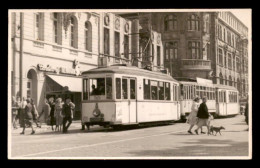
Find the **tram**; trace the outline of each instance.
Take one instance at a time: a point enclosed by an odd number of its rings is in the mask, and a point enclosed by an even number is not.
[[[193,99],[196,95],[200,97],[200,98],[205,97],[207,97],[207,104],[209,113],[210,113],[215,117],[223,116],[227,116],[239,114],[239,108],[238,95],[238,91],[235,87],[217,84],[213,84],[211,80],[204,79],[200,78],[196,78],[196,80],[183,81],[179,81],[180,85],[181,93],[180,99],[181,113],[181,118],[182,120],[186,120],[186,119],[190,113]],[[203,100],[200,100],[200,104],[201,102]]]
[[[180,119],[181,115],[180,111],[179,94],[179,82],[172,78],[170,75],[160,72],[151,71],[124,64],[114,65],[96,68],[82,73],[83,79],[82,110],[82,124],[88,127],[94,125],[117,127],[119,125],[139,125],[143,123],[147,123],[165,121],[171,122]]]
[[[226,116],[235,115],[239,114],[240,110],[239,97],[238,98],[239,93],[237,89],[235,87],[223,85],[215,84],[214,86],[216,89],[216,96],[217,94],[216,103],[217,108],[216,115],[219,116]]]

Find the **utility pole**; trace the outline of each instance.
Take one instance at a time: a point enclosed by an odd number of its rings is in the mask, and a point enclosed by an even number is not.
[[[24,29],[23,31],[24,27],[24,15],[21,11],[20,16],[20,66],[19,64],[20,72],[20,97],[22,101],[23,95],[23,37]]]

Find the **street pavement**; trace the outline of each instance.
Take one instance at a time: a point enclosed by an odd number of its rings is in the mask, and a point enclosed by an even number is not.
[[[238,115],[234,117],[215,119],[210,124],[214,126],[224,126],[226,129],[221,131],[222,135],[217,136],[204,134],[196,135],[191,135],[187,133],[189,125],[185,123],[176,123],[168,125],[148,127],[133,128],[129,128],[121,130],[115,130],[108,128],[99,127],[99,126],[92,127],[88,130],[81,131],[81,122],[73,122],[67,134],[63,134],[59,132],[52,131],[49,126],[44,126],[36,129],[36,134],[30,136],[31,129],[27,127],[25,135],[20,135],[21,129],[12,130],[11,137],[11,158],[16,159],[41,159],[45,158],[50,159],[54,158],[65,159],[73,158],[76,159],[91,159],[95,158],[114,159],[119,159],[127,157],[129,159],[143,159],[156,158],[161,159],[185,157],[192,158],[228,157],[244,157],[249,155],[249,135],[248,126],[244,121],[244,116]],[[206,132],[206,126],[202,129]]]

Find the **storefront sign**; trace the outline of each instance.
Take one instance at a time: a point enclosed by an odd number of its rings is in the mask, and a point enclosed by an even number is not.
[[[52,67],[48,65],[45,67],[41,64],[39,64],[37,65],[38,69],[38,70],[42,71],[51,72],[57,72],[58,70],[54,68],[52,68]]]
[[[74,64],[74,69],[72,68],[58,67],[54,68],[49,65],[45,66],[41,65],[43,64],[39,64],[37,65],[38,69],[38,70],[47,72],[51,72],[59,74],[59,73],[64,74],[70,74],[75,75],[77,76],[81,74],[78,63],[77,62],[75,66],[75,62]]]

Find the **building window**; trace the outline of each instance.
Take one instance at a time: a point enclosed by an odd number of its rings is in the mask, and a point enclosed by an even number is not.
[[[235,71],[235,64],[236,66],[235,57],[235,53],[233,56],[233,71]]]
[[[110,29],[104,28],[104,53],[105,55],[109,55],[110,53],[110,48],[109,43],[110,45],[109,41],[110,39],[109,34],[109,30]]]
[[[85,50],[92,51],[92,26],[90,22],[85,22]]]
[[[223,41],[226,42],[226,29],[224,27],[223,36]]]
[[[120,36],[119,32],[115,32],[115,41],[114,45],[115,49],[114,47],[115,55],[116,57],[120,57]]]
[[[129,59],[129,36],[128,35],[124,35],[124,57],[128,59]]]
[[[232,64],[231,55],[232,54],[228,53],[228,68],[231,69],[232,69]]]
[[[218,53],[219,51],[219,56],[218,63],[221,65],[223,65],[223,50],[219,48]]]
[[[74,48],[75,48],[79,47],[77,45],[77,26],[76,19],[73,17],[71,17],[70,24],[70,46]]]
[[[35,13],[34,16],[34,36],[36,40],[40,40],[42,41],[44,40],[43,36],[44,38],[43,31],[44,33],[43,29],[44,31],[43,27],[44,25],[43,21],[44,15],[43,13]]]
[[[218,36],[221,41],[223,39],[222,34],[222,26],[220,24],[218,27]]]
[[[210,32],[210,27],[209,14],[206,14],[205,17],[205,32],[208,33]]]
[[[174,60],[175,58],[175,61],[178,57],[178,43],[176,42],[168,42],[166,43],[165,44],[165,60],[170,60],[168,59]]]
[[[191,59],[200,59],[200,42],[188,42],[188,58]]]
[[[164,20],[164,25],[165,31],[168,31],[177,30],[177,16],[173,15],[167,15]]]
[[[194,14],[193,14],[189,16],[188,19],[188,30],[194,30],[199,31],[200,29],[200,21],[198,16]]]
[[[221,72],[219,75],[220,84],[223,84],[223,76]]]
[[[240,63],[239,58],[236,58],[236,69],[239,74],[240,71]]]
[[[160,56],[161,53],[160,46],[157,46],[157,66],[160,66],[161,65]]]
[[[233,77],[229,76],[229,85],[232,86],[232,78]]]
[[[231,35],[230,31],[227,31],[227,42],[230,46],[231,44]]]

